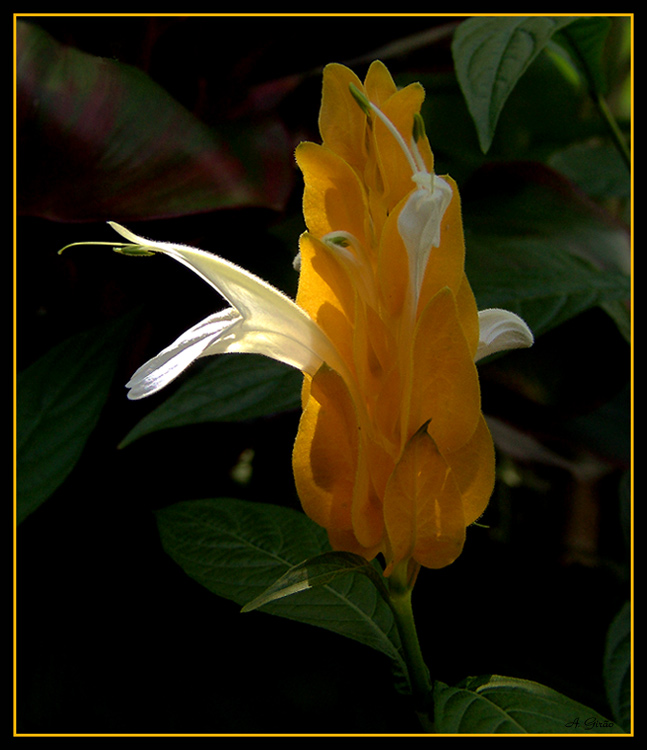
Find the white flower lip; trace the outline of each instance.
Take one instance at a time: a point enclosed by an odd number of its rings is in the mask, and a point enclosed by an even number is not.
[[[130,400],[151,395],[169,383],[200,357],[224,352],[241,352],[262,354],[314,375],[324,361],[334,368],[342,366],[335,348],[316,323],[287,296],[261,279],[221,257],[186,246],[148,240],[135,234],[118,224],[108,222],[121,236],[140,247],[168,255],[189,268],[206,281],[232,306],[206,318],[180,336],[176,341],[138,369],[128,383]]]
[[[242,318],[232,307],[208,317],[185,332],[173,343],[143,365],[136,371],[126,385],[129,389],[128,399],[135,400],[151,395],[171,382],[198,358],[210,354],[212,349],[224,351],[225,340],[235,336],[235,331]]]
[[[519,348],[527,348],[533,345],[534,339],[532,332],[523,319],[511,311],[495,308],[479,310],[479,342],[475,358],[475,362],[489,355],[502,351]]]

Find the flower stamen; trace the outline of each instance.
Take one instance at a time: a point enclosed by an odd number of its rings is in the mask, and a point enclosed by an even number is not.
[[[407,159],[412,172],[412,178],[417,187],[433,192],[434,186],[431,173],[428,171],[416,142],[424,135],[424,124],[419,113],[414,117],[411,147],[407,146],[404,138],[389,118],[352,83],[348,85],[353,96],[367,116],[372,112],[381,120],[395,139]]]
[[[342,230],[329,233],[321,238],[322,242],[331,249],[340,260],[349,269],[357,284],[361,286],[362,296],[375,308],[377,304],[373,280],[371,274],[372,269],[370,259],[359,241],[352,233]]]

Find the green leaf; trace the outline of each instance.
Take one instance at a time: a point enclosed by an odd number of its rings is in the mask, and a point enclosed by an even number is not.
[[[606,82],[602,65],[602,57],[605,44],[611,25],[611,19],[601,16],[596,17],[580,18],[564,28],[555,35],[554,40],[568,52],[571,59],[586,82],[591,92],[598,94],[604,94],[606,87]]]
[[[615,197],[629,200],[631,193],[631,179],[625,164],[613,144],[596,141],[575,143],[553,153],[548,160],[548,164],[570,180],[590,196],[601,199]]]
[[[628,273],[630,253],[629,235],[625,228],[574,189],[570,182],[548,168],[536,163],[491,165],[477,172],[463,192],[466,236],[466,269],[480,308],[500,307],[512,310],[523,317],[536,335],[546,331],[591,307],[630,298],[630,278]]]
[[[612,300],[602,302],[600,306],[616,324],[618,330],[625,340],[630,344],[632,343],[631,320],[631,309],[629,304],[627,304],[627,300]]]
[[[185,381],[175,393],[138,423],[121,442],[120,447],[124,447],[145,435],[159,430],[205,422],[237,422],[274,414],[298,408],[300,404],[300,392],[303,376],[299,371],[269,358],[251,354],[228,354],[210,358],[203,369]]]
[[[17,147],[20,170],[17,193],[19,212],[59,220],[135,220],[186,215],[225,207],[256,206],[283,209],[293,183],[291,148],[281,125],[266,118],[231,123],[231,132],[215,131],[181,105],[168,92],[138,68],[109,59],[97,57],[60,43],[33,22],[16,22],[16,90],[18,137]]]
[[[440,682],[435,683],[433,692],[435,725],[436,732],[444,734],[560,734],[582,733],[589,734],[610,733],[621,734],[623,730],[591,709],[543,685],[532,681],[494,675],[469,679],[459,686],[452,687]]]
[[[346,552],[330,551],[309,559],[291,568],[259,596],[241,608],[243,613],[252,611],[271,602],[312,588],[330,583],[337,579],[350,573],[360,573],[366,575],[376,586],[384,598],[388,601],[388,593],[382,577],[375,567],[364,558],[355,554]]]
[[[88,439],[96,424],[108,394],[125,337],[131,324],[131,315],[100,327],[78,334],[58,345],[19,374],[17,379],[17,518],[19,523],[42,504],[66,478],[78,460]]]
[[[326,533],[299,511],[273,505],[225,498],[183,502],[158,511],[156,515],[164,549],[188,575],[216,594],[231,600],[242,606],[254,600],[291,568],[304,560],[329,551]],[[349,573],[330,582],[266,604],[262,611],[327,629],[370,646],[386,655],[400,673],[406,674],[406,667],[401,656],[399,637],[391,610],[365,574]]]
[[[619,724],[628,730],[631,724],[631,607],[628,601],[614,619],[608,631],[604,659],[604,679],[607,696],[613,716]]]
[[[520,17],[478,17],[467,19],[456,30],[452,45],[456,74],[477,130],[482,151],[486,153],[491,144],[499,117],[506,101],[519,79],[556,32],[574,22],[574,17]]]

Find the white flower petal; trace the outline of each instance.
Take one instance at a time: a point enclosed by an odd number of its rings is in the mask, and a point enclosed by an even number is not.
[[[185,332],[173,343],[143,365],[134,373],[127,385],[129,389],[128,398],[134,400],[149,396],[167,385],[184,371],[198,358],[210,353],[209,349],[230,336],[234,335],[235,328],[240,325],[242,318],[232,307],[206,318]]]
[[[453,195],[450,185],[444,180],[434,174],[424,174],[429,180],[429,187],[422,187],[412,192],[398,217],[398,230],[408,252],[412,288],[418,296],[431,250],[440,246],[440,229],[442,219]]]
[[[530,347],[534,342],[533,334],[525,321],[516,314],[506,310],[493,308],[483,310],[478,313],[480,329],[479,342],[475,358],[475,362],[496,352],[512,349]]]
[[[304,344],[301,340],[292,338],[290,334],[279,331],[273,331],[257,330],[253,325],[243,319],[240,326],[236,329],[235,334],[224,339],[211,346],[202,356],[228,352],[249,353],[255,353],[263,355],[284,363],[309,374],[313,376],[325,360],[314,353],[308,344]]]
[[[206,281],[222,295],[243,319],[241,327],[228,347],[217,351],[242,351],[263,354],[287,363],[313,376],[324,361],[331,367],[339,370],[343,365],[335,348],[323,332],[310,317],[287,296],[261,279],[242,268],[218,256],[186,246],[148,240],[133,233],[116,223],[108,222],[121,236],[139,246],[168,255],[189,268]],[[199,356],[217,352],[211,350]]]

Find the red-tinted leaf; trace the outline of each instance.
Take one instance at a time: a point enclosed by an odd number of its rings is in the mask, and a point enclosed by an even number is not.
[[[143,72],[131,66],[93,56],[61,44],[37,26],[24,22],[17,22],[18,203],[20,213],[60,220],[131,220],[178,216],[234,206],[260,206],[281,209],[289,193],[292,179],[291,149],[282,126],[270,120],[252,125],[236,123],[236,138],[228,140],[197,119]]]

